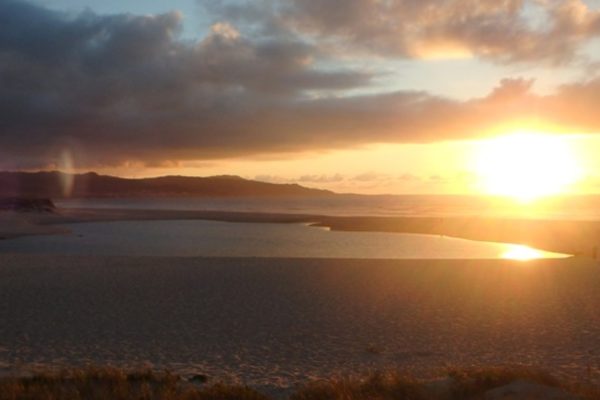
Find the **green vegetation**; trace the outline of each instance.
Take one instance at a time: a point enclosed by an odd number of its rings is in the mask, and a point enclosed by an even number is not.
[[[0,379],[0,400],[131,400],[267,400],[270,398],[249,387],[219,383],[196,384],[168,372],[141,371],[129,372],[113,368],[89,368],[34,375],[30,377]],[[582,399],[600,399],[600,389],[590,386],[586,387],[563,382],[541,371],[523,367],[502,367],[498,368],[448,370],[446,376],[438,380],[422,381],[396,371],[379,372],[360,378],[337,378],[309,383],[289,395],[290,400],[355,400],[366,399],[389,400],[438,400],[483,399],[487,391],[520,380],[561,390]]]

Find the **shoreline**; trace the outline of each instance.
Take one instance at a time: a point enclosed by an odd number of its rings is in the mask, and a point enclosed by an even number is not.
[[[157,210],[64,208],[52,214],[20,213],[13,213],[12,221],[23,219],[24,223],[0,228],[0,237],[7,238],[28,235],[68,233],[64,230],[55,226],[63,224],[89,222],[171,220],[208,220],[225,222],[250,223],[303,223],[336,231],[356,231],[439,235],[472,240],[526,245],[542,250],[559,253],[594,257],[600,245],[600,221],[580,221],[474,217],[448,217],[444,218],[426,217],[333,216],[306,214],[219,211]],[[0,217],[0,222],[6,219],[7,213]]]

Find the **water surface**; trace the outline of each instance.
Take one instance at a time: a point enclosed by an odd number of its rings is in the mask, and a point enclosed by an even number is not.
[[[485,196],[411,195],[336,195],[326,197],[242,198],[181,197],[175,198],[131,198],[109,199],[69,199],[56,201],[59,207],[76,208],[110,208],[141,209],[234,211],[348,216],[393,216],[416,217],[488,217],[565,220],[600,220],[600,196],[574,196],[550,197],[529,203],[520,203],[508,198]]]
[[[128,221],[83,223],[64,225],[73,233],[65,235],[39,236],[24,237],[12,240],[0,241],[0,252],[14,252],[34,254],[59,254],[133,256],[165,256],[258,257],[375,258],[414,259],[553,258],[566,256],[560,254],[541,251],[509,244],[475,241],[440,236],[396,233],[331,231],[302,224],[238,223],[196,220],[163,221]]]

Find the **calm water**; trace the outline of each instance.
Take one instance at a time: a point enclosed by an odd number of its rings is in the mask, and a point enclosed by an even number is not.
[[[199,198],[111,199],[61,200],[56,203],[61,207],[117,208],[138,209],[187,210],[209,210],[263,212],[294,213],[328,215],[402,216],[439,217],[466,216],[583,220],[600,220],[600,196],[551,197],[528,204],[519,203],[509,199],[495,197],[473,196],[426,196],[420,195],[384,196],[336,195],[336,196],[317,198],[287,198],[275,199],[253,198]]]
[[[507,244],[484,242],[428,235],[361,232],[339,232],[298,224],[237,223],[191,220],[181,221],[128,221],[72,224],[66,225],[73,233],[65,235],[25,237],[12,240],[0,241],[0,252],[16,252],[46,254],[165,256],[304,257],[344,258],[424,258],[428,259],[530,258],[561,257],[565,255],[534,250]]]

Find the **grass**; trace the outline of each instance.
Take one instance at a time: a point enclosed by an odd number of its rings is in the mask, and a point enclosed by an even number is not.
[[[0,380],[0,400],[144,400],[267,400],[267,397],[248,387],[233,385],[226,385],[219,383],[200,388],[186,382],[177,375],[166,372],[156,372],[148,370],[135,372],[127,372],[114,368],[88,368],[84,369],[62,371],[58,373],[45,373],[23,378],[7,378]]]
[[[0,378],[0,400],[217,400],[269,400],[270,398],[247,386],[212,383],[200,385],[193,384],[175,374],[148,370],[129,372],[114,368],[88,368],[68,370],[54,373],[42,373],[29,377]],[[520,380],[558,388],[587,400],[600,399],[600,390],[596,387],[584,387],[561,381],[542,371],[524,367],[500,367],[479,369],[450,369],[437,381],[423,381],[397,371],[386,371],[353,378],[336,378],[308,383],[288,396],[290,400],[404,400],[441,400],[482,399],[486,391]]]
[[[522,366],[511,366],[509,367],[458,369],[448,369],[444,375],[439,380],[423,381],[398,371],[378,372],[362,378],[349,378],[331,379],[313,383],[302,388],[291,396],[290,400],[357,400],[361,399],[394,400],[472,400],[483,399],[487,391],[503,386],[515,381],[525,381],[559,389],[585,400],[595,400],[600,399],[600,388],[592,386],[584,386],[569,382],[562,381],[541,370]]]

